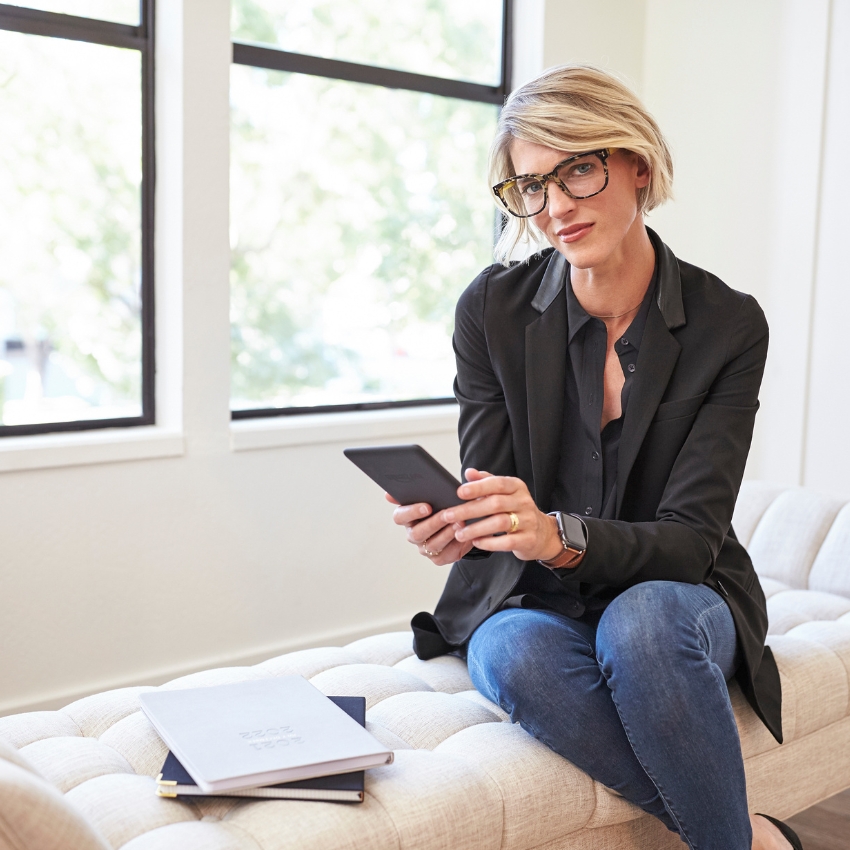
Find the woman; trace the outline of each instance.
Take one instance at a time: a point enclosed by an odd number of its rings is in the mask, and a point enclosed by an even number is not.
[[[643,215],[671,196],[672,163],[659,128],[632,92],[611,76],[594,68],[569,66],[548,71],[512,94],[502,112],[490,161],[495,194],[507,218],[494,265],[478,276],[458,301],[455,336],[461,455],[466,482],[458,491],[465,504],[433,515],[428,505],[397,506],[393,517],[424,556],[437,565],[454,564],[434,614],[420,613],[413,620],[416,653],[423,659],[450,652],[465,654],[474,685],[549,747],[662,821],[692,848],[800,848],[798,837],[781,822],[748,813],[743,761],[726,683],[734,676],[759,717],[781,742],[780,689],[777,667],[764,641],[767,625],[765,599],[747,553],[734,536],[730,521],[749,449],[767,348],[768,328],[758,303],[704,271],[680,261],[643,222]],[[508,255],[529,232],[552,246],[522,263],[507,263]]]

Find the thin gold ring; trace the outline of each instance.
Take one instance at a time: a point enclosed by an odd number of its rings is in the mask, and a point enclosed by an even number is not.
[[[431,557],[439,556],[439,552],[431,552],[423,542],[422,546],[423,552],[426,556]]]
[[[508,515],[510,519],[511,523],[510,529],[508,533],[512,534],[518,531],[519,527],[519,519],[516,513],[512,512],[509,512]]]

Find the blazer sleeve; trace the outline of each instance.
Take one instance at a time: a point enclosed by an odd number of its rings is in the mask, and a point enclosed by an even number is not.
[[[616,586],[651,580],[673,580],[699,584],[709,577],[731,525],[733,511],[744,472],[758,406],[758,395],[767,356],[768,326],[761,308],[751,296],[743,296],[729,340],[723,365],[712,382],[672,468],[652,523],[583,518],[588,530],[588,550],[580,566],[565,573],[564,579]]]
[[[456,358],[457,374],[454,384],[454,392],[460,406],[459,425],[460,456],[465,469],[471,467],[485,470],[495,475],[516,476],[511,426],[502,385],[493,368],[484,323],[484,314],[488,278],[493,268],[488,268],[473,281],[460,298],[456,310],[453,344]]]

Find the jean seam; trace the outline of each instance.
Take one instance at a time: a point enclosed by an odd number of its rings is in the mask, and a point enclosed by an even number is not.
[[[653,783],[658,791],[667,810],[678,829],[681,837],[686,841],[691,850],[698,850],[686,834],[679,817],[677,816],[668,800],[667,794],[647,767],[644,760],[640,755],[635,747],[628,725],[624,719],[613,690],[612,689],[611,695],[616,709],[625,733],[634,754],[644,771]]]
[[[700,626],[707,615],[713,611],[726,605],[726,604],[722,599],[711,607],[706,609],[699,614],[695,622],[695,626]],[[708,647],[703,646],[703,651],[708,653]],[[737,632],[735,629],[735,639],[737,643]],[[733,660],[735,652],[733,648]],[[719,668],[715,661],[714,664]],[[702,639],[700,643],[704,642]]]

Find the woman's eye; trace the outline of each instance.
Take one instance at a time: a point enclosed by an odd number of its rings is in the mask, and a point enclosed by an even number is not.
[[[574,177],[586,177],[593,171],[594,165],[590,162],[580,162],[572,166],[570,170],[569,176]]]
[[[521,193],[525,196],[532,196],[543,191],[544,187],[542,181],[533,181],[521,185],[520,188]]]

